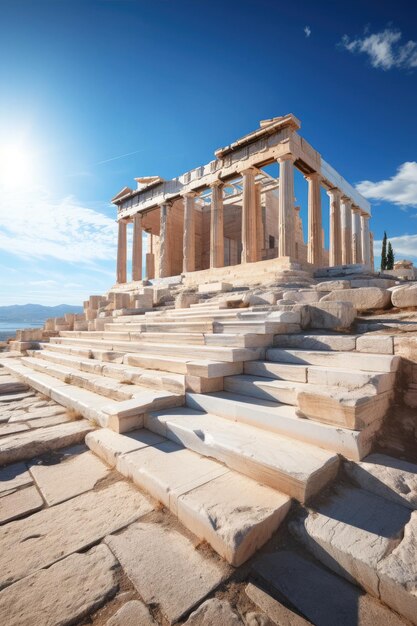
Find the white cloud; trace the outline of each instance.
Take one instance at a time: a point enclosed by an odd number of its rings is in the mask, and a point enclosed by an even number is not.
[[[397,29],[387,28],[385,30],[371,34],[365,33],[363,37],[352,39],[347,35],[344,35],[341,42],[342,47],[353,53],[361,53],[368,54],[372,67],[388,70],[394,67],[410,69],[417,67],[417,42],[411,40],[403,44],[399,43],[402,36],[401,31]]]
[[[416,161],[406,162],[399,166],[396,174],[389,179],[383,180],[377,182],[363,181],[357,184],[356,187],[361,194],[369,199],[387,201],[391,202],[399,206],[404,206],[417,207],[417,162]]]
[[[311,29],[308,25],[304,27],[304,32],[306,37],[309,38],[311,34]]]
[[[57,281],[53,280],[38,280],[36,281],[29,281],[29,285],[33,286],[52,287],[56,286],[57,285]]]
[[[0,189],[0,250],[25,258],[52,258],[62,261],[84,264],[116,258],[116,226],[114,220],[99,212],[84,206],[73,197],[67,197],[56,201],[44,189],[34,189],[14,190]]]
[[[412,260],[417,259],[417,234],[412,235],[404,235],[396,237],[389,237],[389,241],[391,242],[394,252],[396,260],[400,260],[402,258],[410,259]],[[374,250],[375,256],[380,256],[382,247],[382,241],[374,241]]]

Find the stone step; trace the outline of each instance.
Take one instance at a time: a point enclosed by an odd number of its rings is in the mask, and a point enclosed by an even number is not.
[[[203,333],[182,333],[158,332],[135,332],[119,331],[115,332],[111,331],[65,331],[60,333],[60,337],[68,338],[101,340],[107,342],[119,341],[124,342],[174,343],[178,342],[195,345],[204,345],[205,342]]]
[[[81,346],[72,344],[48,343],[39,343],[39,349],[43,350],[44,349],[62,354],[67,354],[76,356],[87,359],[95,359],[108,362],[122,363],[125,352],[118,352],[111,350],[104,350],[96,348],[91,349],[85,346]]]
[[[173,321],[162,321],[157,321],[139,322],[137,321],[128,323],[116,321],[105,325],[105,330],[110,331],[114,330],[116,332],[122,331],[133,332],[157,332],[178,333],[182,333],[186,332],[190,334],[195,333],[201,333],[212,332],[213,328],[213,322],[185,321],[181,321],[177,322]]]
[[[212,360],[231,362],[250,360],[262,358],[263,352],[262,348],[250,348],[206,346],[199,346],[197,351],[195,347],[179,344],[169,344],[125,342],[121,341],[108,342],[102,340],[86,339],[82,339],[67,337],[53,337],[51,341],[50,345],[56,345],[56,344],[80,347],[87,347],[91,350],[97,349],[120,352],[131,353],[136,351],[142,354],[146,353],[159,354],[166,356],[173,356],[188,357],[191,361],[198,351],[199,358],[205,358]]]
[[[320,351],[355,351],[357,335],[328,334],[314,333],[298,333],[291,335],[281,335],[274,338],[274,346],[281,348],[298,349]]]
[[[326,367],[349,368],[356,370],[376,372],[396,372],[400,362],[400,357],[391,355],[350,352],[301,350],[295,349],[270,348],[267,352],[267,360],[283,363],[287,363],[303,365],[316,365]]]
[[[249,348],[266,347],[272,346],[273,342],[273,334],[266,334],[249,332],[247,333],[227,333],[205,334],[205,345],[216,346],[245,347]]]
[[[296,406],[298,405],[297,397],[299,392],[305,390],[310,389],[308,383],[304,383],[278,380],[270,378],[252,376],[245,374],[240,375],[225,377],[224,382],[224,390],[233,393],[250,396],[255,400],[258,398],[271,401],[275,401],[284,404]]]
[[[343,387],[347,389],[354,389],[370,385],[374,387],[376,393],[381,393],[393,389],[395,378],[395,373],[377,373],[362,371],[354,371],[342,368],[328,368],[320,366],[310,365],[300,365],[288,363],[279,363],[271,361],[248,361],[244,363],[244,373],[253,376],[272,378],[296,382],[306,382],[316,385],[339,387]]]
[[[359,431],[330,425],[300,416],[299,412],[296,407],[250,397],[225,391],[205,394],[186,393],[186,404],[192,409],[209,413],[237,422],[250,425],[270,432],[274,432],[328,450],[333,451],[350,459],[359,460],[368,455],[381,424],[381,420],[376,420],[367,427]]]
[[[207,458],[143,429],[126,435],[117,434],[107,429],[102,429],[91,433],[85,440],[92,451],[172,511],[183,525],[200,539],[207,541],[219,555],[235,566],[241,565],[265,543],[277,529],[290,508],[290,497],[267,486],[261,485],[247,477],[231,470],[214,460]]]
[[[216,459],[231,468],[277,490],[281,491],[300,501],[304,502],[317,493],[335,477],[338,469],[339,459],[337,455],[317,447],[245,424],[238,424],[214,415],[186,408],[181,408],[176,410],[158,411],[145,415],[145,424],[147,428],[200,454]]]
[[[103,427],[107,427],[122,432],[143,426],[143,416],[145,412],[159,408],[168,408],[174,406],[182,406],[184,399],[182,395],[161,391],[157,391],[144,388],[140,396],[124,401],[112,401],[108,398],[88,390],[64,382],[48,374],[35,371],[27,367],[18,360],[9,359],[7,363],[7,369],[15,374],[31,387],[65,407]]]
[[[30,355],[43,360],[68,366],[83,371],[101,375],[115,379],[119,381],[128,381],[131,383],[157,389],[163,389],[177,393],[183,393],[185,388],[185,382],[184,375],[167,371],[163,372],[153,369],[146,369],[130,366],[124,364],[104,362],[94,359],[81,359],[77,356],[51,351],[44,349],[45,350],[29,351]]]
[[[416,624],[417,606],[417,596],[415,590],[415,583],[417,575],[417,521],[416,512],[362,489],[341,485],[334,488],[327,499],[321,503],[310,512],[306,511],[290,524],[290,530],[316,558],[339,575],[357,584],[412,622]]]

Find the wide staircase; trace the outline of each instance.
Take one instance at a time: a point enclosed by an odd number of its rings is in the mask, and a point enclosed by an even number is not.
[[[271,536],[288,512],[292,497],[303,504],[321,492],[338,475],[340,455],[358,461],[368,454],[392,397],[399,358],[392,355],[355,352],[356,336],[339,333],[323,334],[301,332],[300,312],[277,306],[234,308],[208,301],[185,309],[161,309],[134,315],[107,317],[102,331],[63,331],[22,358],[8,359],[6,367],[35,389],[100,426],[85,439],[93,451],[168,507],[183,523],[235,566],[245,561]]]

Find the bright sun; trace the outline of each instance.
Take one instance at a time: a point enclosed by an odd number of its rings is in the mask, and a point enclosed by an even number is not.
[[[0,145],[0,187],[13,188],[26,185],[29,182],[33,182],[35,178],[35,161],[34,156],[30,149],[26,146],[21,144],[10,144],[8,145]]]

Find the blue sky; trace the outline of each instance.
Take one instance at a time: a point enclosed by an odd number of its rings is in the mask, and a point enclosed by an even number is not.
[[[102,293],[114,283],[116,244],[115,212],[109,200],[124,185],[134,185],[133,177],[154,174],[169,178],[212,159],[214,150],[256,128],[261,119],[293,112],[302,122],[301,133],[332,165],[371,200],[373,210],[372,229],[378,242],[386,229],[398,258],[417,258],[417,2],[352,1],[348,3],[275,0],[93,0],[0,0],[0,304],[35,302],[46,304],[79,303],[91,293]],[[305,180],[296,178],[297,200],[305,205]]]

